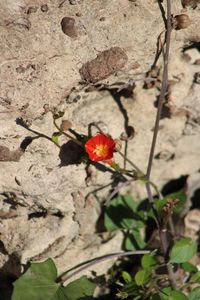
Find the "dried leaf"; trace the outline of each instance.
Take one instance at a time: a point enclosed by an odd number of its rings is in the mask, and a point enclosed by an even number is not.
[[[117,47],[113,47],[109,49],[104,51],[99,54],[98,54],[96,58],[84,64],[79,71],[82,79],[87,82],[95,83],[99,81],[100,80],[104,79],[118,71],[123,68],[126,63],[128,59],[126,53],[121,48]]]
[[[62,131],[66,131],[70,129],[72,127],[72,123],[68,120],[62,120],[61,126],[60,127]]]
[[[19,148],[19,149],[12,151],[7,147],[5,146],[1,146],[0,144],[0,161],[17,161],[15,162],[19,161],[19,160],[23,153],[24,153],[22,149]]]

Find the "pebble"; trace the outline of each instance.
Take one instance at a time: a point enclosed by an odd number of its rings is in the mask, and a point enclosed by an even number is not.
[[[41,6],[41,11],[43,12],[47,12],[48,10],[48,5],[46,4],[42,5]]]
[[[75,26],[75,19],[71,17],[64,17],[61,21],[61,26],[63,33],[67,35],[72,38],[78,37],[77,36],[77,32]]]
[[[30,6],[27,11],[27,14],[29,14],[37,12],[38,8],[37,6]]]

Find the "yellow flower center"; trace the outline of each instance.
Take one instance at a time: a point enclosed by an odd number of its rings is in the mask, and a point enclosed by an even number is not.
[[[101,145],[97,145],[95,150],[92,152],[96,153],[96,155],[100,157],[104,157],[107,156],[108,152],[108,147],[107,145],[99,144]]]

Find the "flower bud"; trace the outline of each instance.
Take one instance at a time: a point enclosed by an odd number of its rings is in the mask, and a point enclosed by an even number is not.
[[[176,15],[173,19],[173,27],[177,30],[184,29],[188,27],[191,23],[191,21],[188,15],[184,14],[179,14],[181,15]]]

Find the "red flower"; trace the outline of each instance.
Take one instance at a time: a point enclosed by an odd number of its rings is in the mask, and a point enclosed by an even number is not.
[[[111,138],[103,134],[97,134],[97,135],[88,140],[85,144],[85,149],[89,156],[90,160],[95,161],[102,161],[109,160],[113,158],[113,153],[115,149],[115,141]]]

